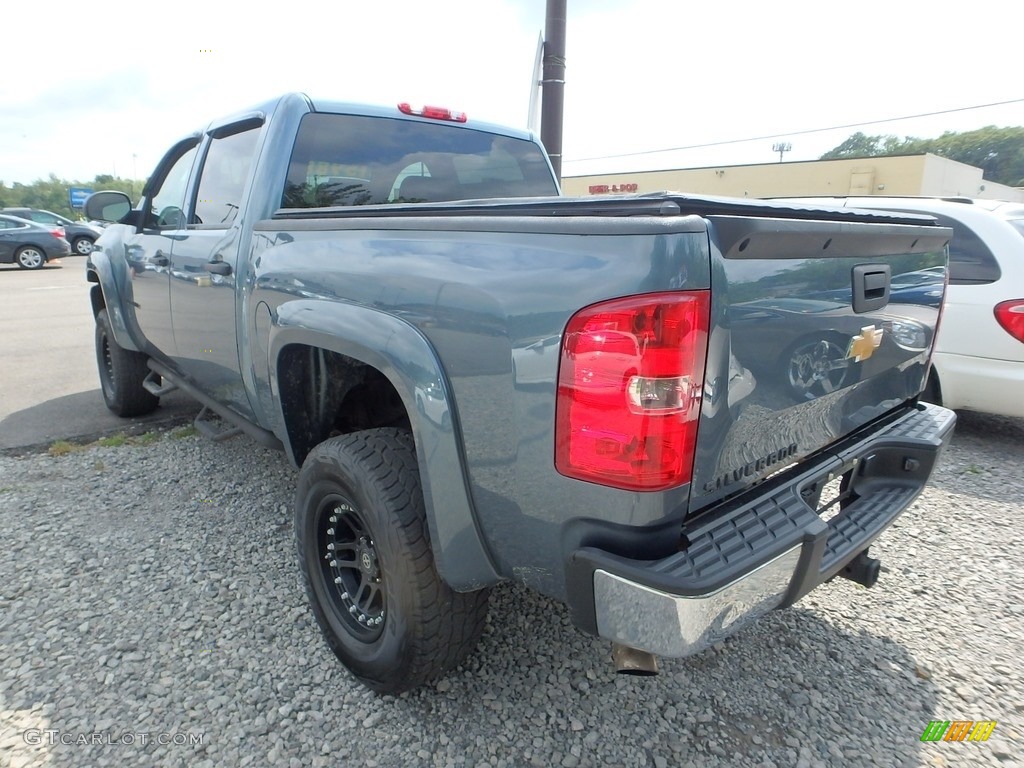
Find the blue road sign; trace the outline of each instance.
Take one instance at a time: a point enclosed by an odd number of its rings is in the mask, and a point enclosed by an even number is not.
[[[93,189],[85,187],[69,187],[69,195],[70,205],[72,209],[79,210],[84,206],[85,199],[91,194],[93,193]]]

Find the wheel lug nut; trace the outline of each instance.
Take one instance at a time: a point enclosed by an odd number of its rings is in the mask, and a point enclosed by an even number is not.
[[[332,524],[337,522],[337,517],[336,515],[332,515],[329,519],[329,520]]]
[[[335,534],[335,530],[334,528],[330,528],[328,529],[327,530],[327,534],[332,536]]]
[[[334,583],[337,584],[341,584],[343,580],[342,579],[340,576],[334,579]]]
[[[349,598],[349,594],[346,590],[346,592],[343,592],[341,596],[343,600],[344,599],[348,599]]]
[[[332,568],[338,566],[338,561],[336,560],[331,560],[330,565]]]
[[[349,609],[350,614],[354,615],[358,611],[357,610],[356,606],[352,605]]]
[[[335,544],[333,543],[331,543],[327,545],[327,549],[330,551],[334,551],[335,549]]]

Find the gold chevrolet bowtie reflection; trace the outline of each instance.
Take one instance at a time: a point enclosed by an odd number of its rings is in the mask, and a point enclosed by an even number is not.
[[[881,344],[883,333],[883,329],[876,329],[874,325],[862,327],[860,334],[853,337],[850,341],[846,356],[847,358],[851,358],[856,362],[860,362],[871,357],[875,350]]]

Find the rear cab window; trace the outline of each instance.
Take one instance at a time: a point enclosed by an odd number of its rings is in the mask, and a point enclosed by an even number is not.
[[[483,198],[546,196],[557,196],[557,189],[542,151],[534,142],[482,131],[405,119],[336,114],[312,113],[303,117],[292,153],[281,208],[302,208],[434,202]]]

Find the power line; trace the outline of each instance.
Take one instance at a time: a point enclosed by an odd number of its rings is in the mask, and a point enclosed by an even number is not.
[[[677,147],[572,159],[564,159],[565,163],[619,158],[704,148],[808,134],[880,124],[960,112],[1024,102],[1024,98],[1015,99],[985,104],[930,112],[898,117],[819,128],[779,133],[741,139],[734,139]]]

